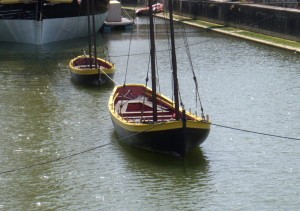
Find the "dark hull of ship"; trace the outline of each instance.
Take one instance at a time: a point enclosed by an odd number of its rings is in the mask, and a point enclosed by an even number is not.
[[[63,18],[70,17],[87,16],[88,13],[87,8],[86,1],[84,0],[80,4],[75,0],[70,3],[54,3],[47,3],[47,1],[43,1],[44,3],[42,9],[42,18],[39,13],[38,6],[40,1],[36,1],[36,3],[31,2],[24,4],[19,3],[17,4],[0,4],[0,19],[4,19],[9,20],[9,19],[30,20],[35,20],[40,21],[44,19]],[[95,0],[95,14],[100,14],[106,12],[109,1],[103,0]]]
[[[0,41],[9,42],[29,43],[34,44],[44,44],[46,43],[88,36],[87,23],[87,11],[84,2],[80,5],[75,0],[71,3],[62,3],[56,4],[44,3],[42,10],[36,9],[42,7],[37,3],[33,3],[29,1],[29,3],[23,4],[0,4]],[[95,30],[99,31],[107,16],[107,6],[108,2],[100,0],[95,0],[97,1],[95,14],[96,22]]]
[[[95,74],[89,75],[78,74],[71,72],[72,80],[76,83],[84,85],[97,86],[98,86],[109,83],[112,81],[109,79],[114,77],[114,74],[107,74],[110,78],[103,74],[101,74],[101,78],[99,78],[99,74]]]
[[[167,130],[161,131],[141,132],[135,133],[137,132],[131,132],[120,127],[113,119],[113,123],[117,133],[120,140],[129,145],[139,148],[155,152],[163,153],[172,155],[184,158],[187,154],[204,142],[208,135],[210,130],[208,129],[202,129],[184,128]]]

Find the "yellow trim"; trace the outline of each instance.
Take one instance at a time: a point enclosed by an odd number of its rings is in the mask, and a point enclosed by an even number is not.
[[[210,129],[211,126],[211,122],[207,121],[201,121],[201,118],[199,118],[199,121],[195,121],[189,120],[187,121],[186,126],[187,128],[202,129]]]
[[[34,1],[26,0],[0,0],[0,4],[19,4],[24,3],[22,4],[27,3],[31,3]]]
[[[162,131],[175,129],[179,129],[183,127],[183,123],[181,120],[175,121],[177,120],[171,121],[158,123],[152,124],[144,124],[139,122],[135,123],[132,122],[128,122],[120,116],[116,114],[116,112],[113,113],[110,111],[112,118],[113,121],[119,126],[128,131],[135,132],[147,132]],[[210,122],[206,122],[194,121],[188,120],[186,124],[187,129],[188,128],[199,129],[205,129],[209,130],[210,128],[211,123]]]
[[[74,61],[81,58],[85,58],[87,56],[81,55],[77,57],[71,60],[70,59],[69,65],[71,72],[80,75],[89,75],[98,74],[98,69],[94,68],[95,69],[81,69],[74,67],[73,62],[74,64]],[[103,59],[98,57],[97,60],[99,60],[104,63],[106,63],[111,66],[112,66],[112,68],[106,69],[101,69],[100,75],[101,74],[105,75],[104,74],[104,73],[109,75],[115,73],[115,66],[114,64]]]
[[[176,129],[182,128],[182,121],[162,122],[163,123],[149,124],[145,124],[138,122],[136,123],[128,122],[120,116],[116,116],[118,115],[115,113],[111,113],[112,115],[112,120],[118,125],[128,131],[135,132],[146,132],[163,131],[167,130]]]
[[[0,4],[22,4],[33,3],[33,0],[0,0]],[[72,3],[73,0],[48,0],[48,2],[56,4],[57,3],[68,3],[68,4]]]
[[[116,86],[110,96],[108,104],[109,109],[112,119],[115,123],[116,124],[121,127],[128,131],[135,132],[147,132],[160,131],[165,130],[178,129],[183,127],[183,123],[181,120],[177,121],[176,120],[172,121],[164,122],[153,124],[144,124],[140,122],[132,123],[134,122],[129,122],[125,119],[120,116],[119,115],[115,110],[114,106],[114,102],[117,96],[116,91],[118,89],[122,87],[123,86]],[[210,129],[211,123],[212,122],[206,121],[202,121],[202,119],[188,112],[188,116],[189,115],[197,119],[196,121],[192,120],[188,120],[186,123],[187,128],[202,129]],[[168,98],[162,95],[158,95],[163,98],[161,99],[165,102],[171,105],[173,105],[172,101]],[[152,90],[150,89],[144,85],[140,84],[127,84],[127,86],[137,86],[146,88],[148,90]]]
[[[73,0],[47,0],[51,3],[72,3]]]

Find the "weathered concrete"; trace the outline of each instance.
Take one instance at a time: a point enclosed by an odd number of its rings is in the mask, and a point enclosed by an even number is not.
[[[176,6],[175,10],[177,14],[182,14],[182,15],[194,18],[200,18],[212,22],[218,23],[226,26],[230,26],[255,32],[291,40],[300,41],[300,10],[280,7],[261,5],[249,4],[233,2],[220,2],[196,1],[198,2],[189,1],[174,0]]]
[[[184,16],[182,16],[174,15],[174,19],[175,21],[179,21],[183,23],[197,27],[204,28],[204,29],[236,37],[252,41],[279,48],[291,51],[296,53],[300,53],[300,42],[289,40],[284,39],[271,36],[248,31],[237,28],[227,26],[204,21],[198,19],[194,19]],[[154,15],[162,18],[166,18],[169,16],[168,15],[161,13],[160,14],[156,14]],[[123,6],[124,9],[133,10],[137,9],[137,7],[125,6]]]
[[[222,0],[210,1],[177,0],[174,0],[174,13],[179,15],[207,21],[227,26],[229,26],[254,32],[300,42],[300,9],[295,9],[255,4],[251,3],[229,2],[223,2]],[[123,0],[121,5],[146,5],[146,0]]]
[[[174,15],[175,21],[179,21],[184,23],[190,25],[206,29],[212,31],[244,39],[275,47],[291,51],[296,53],[300,53],[300,42],[290,40],[286,40],[281,38],[277,38],[272,36],[259,34],[257,33],[230,27],[226,26],[203,21],[190,19],[185,17]],[[156,16],[160,16],[162,18],[166,18],[166,16],[161,14],[156,14]]]

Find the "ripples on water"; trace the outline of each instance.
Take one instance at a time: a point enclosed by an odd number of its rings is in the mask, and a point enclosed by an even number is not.
[[[1,142],[0,147],[0,172],[20,168],[45,162],[95,147],[100,148],[70,158],[10,173],[0,174],[0,210],[181,210],[259,210],[296,210],[298,206],[299,187],[299,150],[298,141],[251,134],[214,126],[206,142],[183,161],[162,155],[141,151],[121,144],[115,134],[107,109],[107,100],[114,86],[110,85],[100,88],[83,87],[71,82],[68,67],[69,59],[80,53],[83,47],[87,46],[85,38],[40,46],[0,43],[0,119]],[[209,114],[214,123],[237,128],[299,138],[300,99],[299,80],[300,66],[299,55],[241,40],[205,32],[200,29],[187,28],[187,32],[196,73],[198,77],[204,111]],[[131,54],[136,54],[129,59],[127,82],[144,83],[149,57],[145,54],[147,47],[147,21],[138,18],[131,48]],[[112,33],[101,37],[101,51],[110,57],[118,68],[115,79],[119,84],[123,84],[126,67],[130,33]],[[164,36],[163,21],[158,21],[156,26],[159,31],[157,49],[158,63],[163,65],[160,69],[161,91],[170,97],[169,55],[166,51],[168,42]],[[179,75],[184,79],[180,84],[187,109],[197,109],[192,106],[195,94],[185,67],[188,65],[185,52],[178,52]],[[183,46],[183,41],[178,39],[178,46]],[[108,146],[100,147],[109,142]]]

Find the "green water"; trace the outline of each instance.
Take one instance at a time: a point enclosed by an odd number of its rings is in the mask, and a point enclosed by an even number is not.
[[[107,107],[107,101],[114,85],[97,88],[79,86],[71,81],[68,66],[69,60],[80,53],[87,44],[85,39],[78,39],[38,46],[23,44],[0,43],[0,173],[0,210],[298,210],[299,206],[300,158],[299,140],[300,136],[300,59],[299,55],[277,49],[192,28],[186,28],[195,69],[199,82],[202,101],[205,113],[209,115],[214,124],[207,140],[184,160],[134,149],[119,142],[110,119]],[[144,83],[149,59],[147,52],[148,45],[147,24],[145,18],[138,18],[132,35],[131,56],[127,64],[127,57],[131,34],[127,32],[116,32],[99,36],[101,56],[107,55],[116,64],[117,70],[114,80],[121,85],[124,81],[124,76],[127,71],[126,83]],[[156,20],[158,63],[163,65],[160,69],[160,88],[165,95],[170,96],[169,56],[166,50],[168,45],[162,21]],[[178,59],[181,93],[187,109],[194,109],[194,87],[187,69],[188,63],[185,52],[180,47]],[[259,135],[217,126],[219,125],[282,136],[298,138],[298,140]],[[90,149],[90,151],[59,160],[57,159]],[[183,40],[177,39],[177,46],[183,46]],[[2,172],[21,168],[25,169],[6,173]]]

